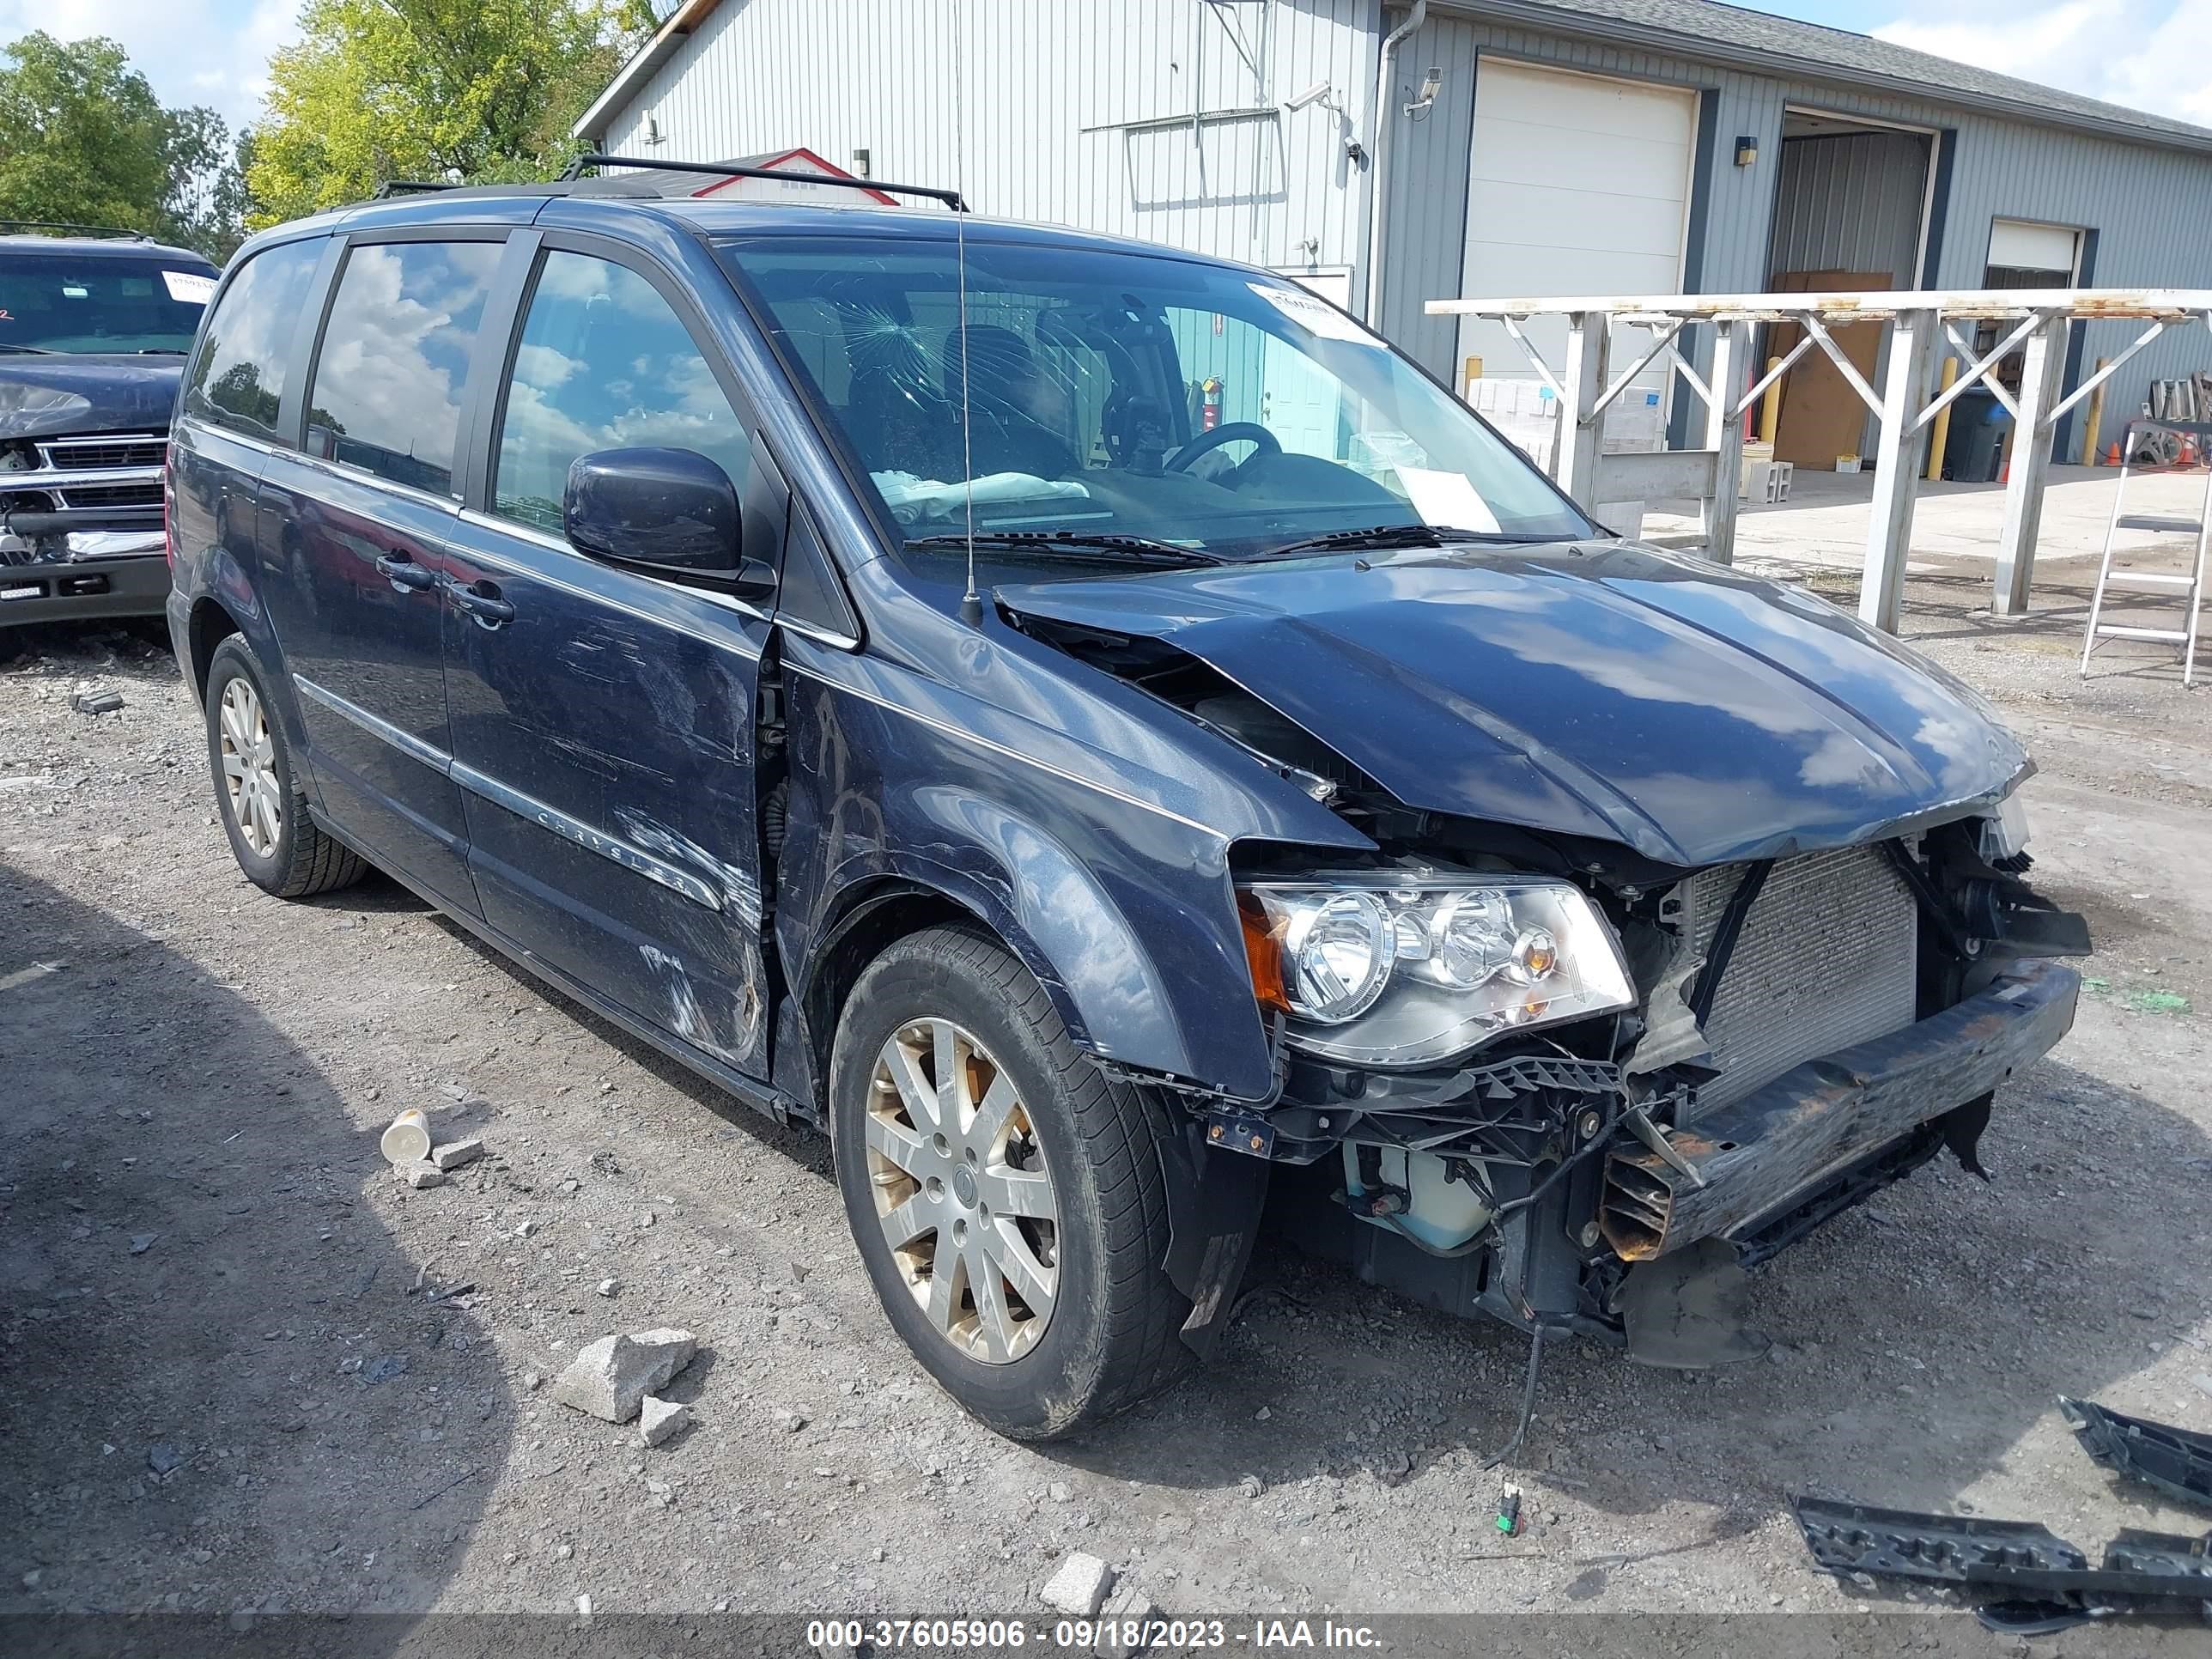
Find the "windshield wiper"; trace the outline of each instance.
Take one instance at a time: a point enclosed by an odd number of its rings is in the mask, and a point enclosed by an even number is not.
[[[60,355],[52,349],[14,343],[0,343],[0,352],[26,355]]]
[[[1307,551],[1439,547],[1449,544],[1523,544],[1551,538],[1416,523],[1350,529],[1304,538],[1261,550],[1253,558],[1274,558]]]
[[[979,531],[972,538],[976,547],[1021,550],[1061,549],[1130,559],[1139,562],[1185,565],[1216,565],[1224,562],[1221,556],[1199,549],[1141,536],[1109,532]],[[904,544],[908,548],[965,548],[970,539],[963,533],[944,533],[910,538]]]

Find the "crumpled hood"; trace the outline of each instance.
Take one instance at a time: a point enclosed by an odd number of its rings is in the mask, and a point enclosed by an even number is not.
[[[0,441],[56,434],[109,431],[161,431],[169,427],[179,387],[184,358],[168,356],[72,354],[47,356],[0,355]]]
[[[1622,843],[1648,858],[1688,867],[1865,842],[2002,798],[2031,769],[2024,750],[1978,695],[1888,637],[1804,592],[1629,543],[1523,548],[1454,548],[997,588],[998,601],[1019,615],[1172,643],[1289,716],[1411,807]]]

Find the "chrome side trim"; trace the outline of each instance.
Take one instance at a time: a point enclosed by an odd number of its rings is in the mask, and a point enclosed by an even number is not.
[[[975,732],[939,720],[787,659],[784,669],[829,688],[905,716],[927,727],[1136,808],[1148,811],[1225,842],[1226,838],[1218,828],[1191,818],[1171,809],[1048,763]]]
[[[188,428],[258,453],[266,457],[293,457],[299,452],[273,443],[269,441],[199,416],[179,413],[172,430],[172,438],[178,429]]]
[[[590,824],[560,811],[471,767],[457,761],[450,766],[450,775],[458,786],[624,868],[666,887],[702,907],[720,913],[723,908],[720,895],[703,880],[667,862],[642,853],[629,842],[604,834]]]
[[[295,687],[301,693],[435,771],[449,774],[453,769],[452,756],[297,673],[291,675]]]
[[[720,913],[723,908],[720,895],[702,879],[532,798],[461,762],[295,672],[291,678],[297,690],[415,759],[450,777],[458,787],[671,890],[708,909]]]

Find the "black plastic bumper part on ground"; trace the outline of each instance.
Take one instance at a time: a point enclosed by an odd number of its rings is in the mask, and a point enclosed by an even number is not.
[[[148,553],[73,562],[48,561],[21,564],[0,564],[0,628],[77,620],[161,616],[172,583],[168,563],[158,549]]]
[[[1601,1224],[1607,1242],[1626,1260],[1646,1260],[1697,1239],[1747,1233],[1928,1122],[1991,1091],[2055,1045],[2072,1025],[2080,981],[2076,972],[2054,961],[2025,962],[1978,995],[1900,1030],[1803,1063],[1746,1099],[1668,1133],[1671,1158],[1638,1144],[1615,1149],[1608,1158]]]
[[[2123,1528],[2105,1547],[2101,1563],[2093,1566],[2085,1553],[2038,1523],[1893,1510],[1801,1497],[1794,1502],[1802,1535],[1817,1566],[1840,1576],[1856,1574],[1990,1590],[2027,1598],[2124,1596],[2212,1601],[2212,1534],[2201,1538]]]

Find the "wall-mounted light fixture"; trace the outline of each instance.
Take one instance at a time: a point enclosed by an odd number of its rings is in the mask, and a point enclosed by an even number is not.
[[[1758,159],[1759,149],[1756,137],[1743,136],[1736,137],[1735,150],[1735,164],[1740,167],[1747,167],[1755,164]]]
[[[857,178],[866,179],[872,177],[872,150],[866,148],[860,148],[853,149],[850,155],[852,173]]]

